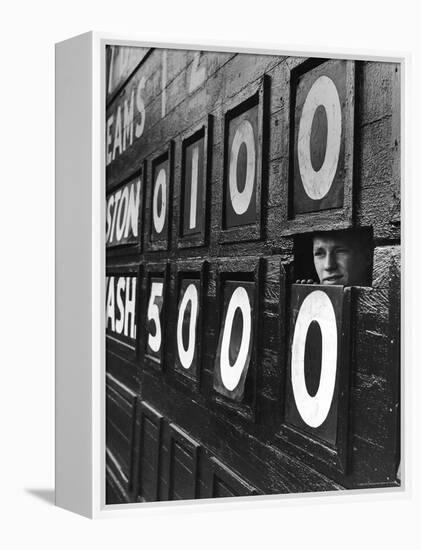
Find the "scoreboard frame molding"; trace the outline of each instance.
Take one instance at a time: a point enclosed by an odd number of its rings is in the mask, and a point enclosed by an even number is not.
[[[106,269],[106,277],[131,277],[136,280],[136,295],[135,300],[136,306],[139,302],[140,288],[139,284],[140,276],[142,272],[142,263],[138,266],[131,264],[116,264],[118,265],[109,264]],[[127,360],[136,363],[138,359],[139,349],[138,343],[139,341],[139,327],[140,311],[138,307],[135,316],[135,323],[136,333],[133,346],[124,343],[124,341],[119,342],[119,345],[132,349],[133,353],[126,356]],[[119,338],[110,336],[113,341],[117,342]],[[108,321],[106,325],[108,327]]]
[[[176,206],[175,211],[173,214],[176,221],[175,225],[177,232],[177,247],[180,249],[186,249],[200,247],[207,245],[209,241],[210,213],[208,206],[211,199],[210,194],[213,150],[214,115],[208,114],[199,122],[178,136],[177,141],[179,143],[180,177],[176,178],[174,188],[174,202]],[[184,188],[185,174],[185,150],[189,145],[202,137],[202,133],[204,142],[203,167],[203,178],[204,190],[201,207],[204,213],[204,222],[202,234],[183,235],[183,210],[185,192]]]
[[[352,341],[352,305],[353,287],[343,287],[343,302],[341,318],[341,331],[339,339],[340,343],[337,372],[338,416],[336,434],[337,440],[336,445],[331,445],[315,436],[289,424],[286,420],[287,392],[288,383],[285,383],[283,402],[282,422],[276,436],[292,455],[310,465],[315,462],[326,473],[335,477],[338,473],[346,475],[350,462],[349,449],[352,445],[352,438],[349,429],[351,423],[349,405],[351,391],[352,369],[351,345]],[[287,332],[287,341],[290,341],[294,326],[291,318]],[[291,361],[291,350],[289,348],[286,375],[288,377]]]
[[[283,155],[289,158],[287,178],[283,187],[288,200],[281,207],[282,213],[280,219],[280,233],[284,236],[289,236],[317,231],[337,230],[351,228],[354,224],[354,203],[356,199],[354,189],[354,180],[356,168],[356,161],[353,153],[357,147],[357,130],[355,126],[355,116],[358,105],[356,104],[357,74],[358,61],[345,58],[346,66],[346,92],[347,98],[344,113],[346,119],[344,143],[344,166],[346,173],[344,183],[344,203],[342,208],[335,208],[293,215],[294,172],[295,144],[295,124],[296,94],[298,79],[308,72],[335,58],[310,58],[305,60],[294,60],[289,66],[289,109],[286,109],[283,118],[283,127],[287,129],[289,137],[284,143]]]
[[[201,390],[203,365],[203,339],[205,320],[208,314],[206,305],[209,264],[207,260],[193,260],[184,260],[174,264],[171,276],[170,291],[171,311],[174,316],[174,320],[178,318],[179,298],[182,281],[191,279],[199,282],[199,288],[200,294],[198,302],[197,327],[196,330],[196,363],[197,361],[195,376],[190,376],[182,370],[182,367],[177,367],[179,360],[177,356],[177,339],[171,339],[170,349],[173,354],[172,361],[174,366],[171,370],[176,380],[181,384],[196,394],[200,394]]]
[[[146,180],[146,162],[144,159],[135,171],[129,176],[120,182],[107,189],[106,197],[107,201],[110,195],[115,193],[120,188],[134,180],[139,176],[141,180],[141,187],[139,201],[138,226],[138,236],[136,242],[124,243],[105,247],[108,255],[111,251],[114,257],[134,253],[142,253],[144,245],[143,232],[145,224],[144,221],[145,210]]]
[[[167,329],[167,313],[169,306],[169,290],[170,268],[170,262],[166,260],[159,262],[152,262],[143,266],[142,274],[143,276],[143,283],[141,288],[142,304],[139,311],[139,316],[143,321],[142,326],[143,330],[139,330],[138,341],[139,339],[139,359],[144,359],[144,366],[148,371],[157,375],[161,375],[166,371],[167,349],[168,344],[165,337]],[[161,340],[160,347],[160,361],[155,360],[147,354],[148,324],[147,318],[148,312],[148,307],[151,290],[151,281],[153,277],[163,279],[162,309],[159,313],[160,321]]]
[[[105,113],[105,45],[201,49],[224,52],[326,57],[327,51],[258,49],[252,46],[169,44],[165,41],[154,43],[91,32],[70,39],[56,45],[56,94],[60,100],[57,104],[56,152],[56,305],[57,310],[56,329],[56,505],[90,518],[121,517],[129,509],[136,516],[147,510],[147,504],[105,505],[105,328],[104,304],[106,295],[105,272],[106,251],[104,230],[105,224],[104,198],[111,188],[106,190],[105,141],[106,118]],[[406,398],[402,403],[401,425],[402,431],[402,483],[400,487],[381,487],[377,490],[363,488],[353,495],[374,507],[379,500],[393,500],[409,495],[411,478],[406,469],[408,446],[404,421],[410,417]],[[401,70],[401,93],[407,86],[409,54],[394,55],[378,53],[363,56],[360,52],[339,52],[337,48],[329,53],[329,58],[396,63]],[[348,504],[353,497],[347,492],[323,494],[323,501],[332,506],[340,502]],[[285,216],[279,216],[286,223],[279,238],[300,232]],[[204,505],[227,510],[233,503],[217,499]],[[262,496],[262,501],[275,499],[279,502],[288,497],[279,494],[275,496]],[[408,375],[403,377],[401,369],[401,385],[409,394]],[[76,210],[79,215],[79,223],[75,225],[72,214]],[[402,190],[408,181],[402,169]],[[74,324],[75,307],[78,307],[78,322]],[[156,507],[165,508],[167,503],[155,503]],[[235,504],[239,507],[242,499],[236,499]],[[76,477],[74,464],[79,464]],[[137,296],[142,294],[138,283]],[[139,324],[137,329],[138,337],[141,333]],[[143,223],[149,224],[146,215]]]
[[[248,399],[236,401],[218,392],[212,384],[211,399],[215,410],[221,410],[223,415],[233,413],[248,423],[254,424],[258,422],[258,395],[259,375],[257,365],[257,361],[259,345],[259,313],[261,308],[262,292],[262,282],[263,258],[256,259],[245,258],[240,260],[224,258],[218,261],[215,272],[216,280],[216,293],[217,313],[215,317],[215,325],[217,329],[217,347],[221,336],[222,324],[225,312],[224,305],[224,282],[249,282],[254,283],[254,303],[252,327],[253,331],[253,339],[247,376]],[[211,369],[215,376],[217,355]],[[246,390],[245,386],[244,395]]]
[[[219,221],[219,231],[218,242],[222,245],[244,241],[258,241],[262,239],[264,231],[264,210],[262,206],[266,191],[269,131],[268,108],[268,100],[270,96],[270,77],[265,74],[255,82],[249,85],[237,96],[226,103],[223,114],[223,160],[222,183],[218,188],[218,199],[215,214]],[[256,223],[249,223],[229,228],[224,228],[224,222],[226,207],[226,188],[228,184],[229,158],[229,138],[230,122],[243,114],[253,107],[257,107],[258,116],[257,129],[257,140],[256,152],[259,152],[255,175],[256,187]]]
[[[135,434],[133,447],[132,466],[132,474],[131,485],[135,498],[139,501],[140,487],[141,482],[139,470],[144,446],[143,440],[144,424],[145,419],[149,419],[155,426],[158,432],[156,443],[156,449],[159,457],[160,450],[162,443],[162,437],[164,418],[153,406],[138,396],[136,402],[136,413]],[[159,500],[159,490],[161,470],[159,462],[156,473],[154,493],[157,501]]]
[[[148,229],[145,233],[145,250],[149,253],[170,251],[172,244],[172,223],[173,215],[172,211],[173,201],[174,177],[174,164],[175,144],[174,140],[169,140],[166,144],[153,152],[146,160],[148,167],[146,183],[145,203],[146,223],[143,225]],[[168,162],[167,200],[166,207],[166,211],[167,219],[163,222],[167,224],[165,231],[165,235],[153,242],[151,239],[153,232],[152,228],[153,222],[153,185],[154,171],[156,166],[164,162]]]

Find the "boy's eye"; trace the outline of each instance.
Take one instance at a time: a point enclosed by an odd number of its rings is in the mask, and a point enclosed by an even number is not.
[[[314,252],[314,256],[320,256],[324,255],[324,251],[322,250],[317,250],[315,251]]]

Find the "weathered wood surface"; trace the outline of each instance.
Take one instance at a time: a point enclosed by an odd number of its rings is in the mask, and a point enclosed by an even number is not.
[[[108,372],[106,386],[106,442],[107,454],[106,458],[107,482],[107,503],[117,503],[132,500],[132,484],[135,441],[135,427],[136,411],[135,406],[136,394]]]
[[[340,210],[309,213],[288,225],[291,124],[291,71],[308,61],[299,58],[157,49],[150,51],[124,85],[107,104],[107,119],[111,118],[109,150],[112,156],[106,170],[107,194],[143,168],[145,190],[139,243],[107,250],[107,272],[119,274],[138,273],[137,341],[130,349],[114,339],[107,337],[107,502],[272,493],[303,492],[395,485],[399,461],[400,339],[400,125],[399,121],[400,67],[392,63],[356,62],[353,198],[352,217]],[[351,374],[349,413],[349,467],[345,475],[331,467],[327,456],[311,456],[311,448],[302,449],[283,425],[287,371],[290,285],[298,274],[295,256],[300,245],[298,234],[316,229],[336,229],[351,225],[372,229],[374,241],[372,286],[356,288],[352,299]],[[250,97],[265,74],[268,85],[261,213],[261,238],[255,241],[221,242],[225,116],[228,110]],[[247,266],[261,260],[257,303],[259,310],[253,414],[242,414],[241,407],[229,406],[216,398],[213,383],[221,316],[220,272],[228,265],[233,279],[250,280]],[[210,114],[213,120],[209,127],[207,160],[208,190],[206,219],[207,233],[199,246],[179,248],[180,181],[182,174],[182,141],[207,122]],[[204,262],[208,266],[202,282],[200,348],[197,381],[181,375],[175,366],[178,300],[177,271],[193,271],[198,275]],[[151,182],[153,161],[173,141],[171,215],[169,219],[168,250],[151,250],[147,245],[151,216]],[[169,265],[163,330],[165,339],[163,369],[152,368],[145,359],[147,288],[148,272]],[[140,407],[153,406],[161,420],[137,412],[128,396],[136,395]],[[193,444],[184,441],[181,432],[199,445],[196,457]],[[122,125],[115,145],[116,120],[120,115]],[[140,111],[134,102],[132,121],[130,117],[131,101],[136,102],[138,91]]]
[[[128,46],[123,47],[119,46],[109,46],[107,50],[107,72],[106,76],[107,80],[107,101],[110,101],[112,97],[130,76],[130,75],[150,51],[150,48],[142,47],[133,48]]]

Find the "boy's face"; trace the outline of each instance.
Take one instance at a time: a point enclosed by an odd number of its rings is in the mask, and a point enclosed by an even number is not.
[[[333,235],[331,236],[315,236],[313,240],[313,256],[315,268],[321,284],[350,286],[364,284],[364,280],[367,267],[367,261],[355,242],[342,236]]]

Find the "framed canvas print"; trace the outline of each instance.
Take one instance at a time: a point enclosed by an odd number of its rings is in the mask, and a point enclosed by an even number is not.
[[[402,415],[400,323],[401,233],[401,102],[403,58],[357,58],[335,54],[264,52],[223,47],[181,46],[127,41],[91,33],[57,44],[57,398],[57,504],[92,517],[120,508],[160,502],[231,498],[342,492],[348,490],[402,491]]]

